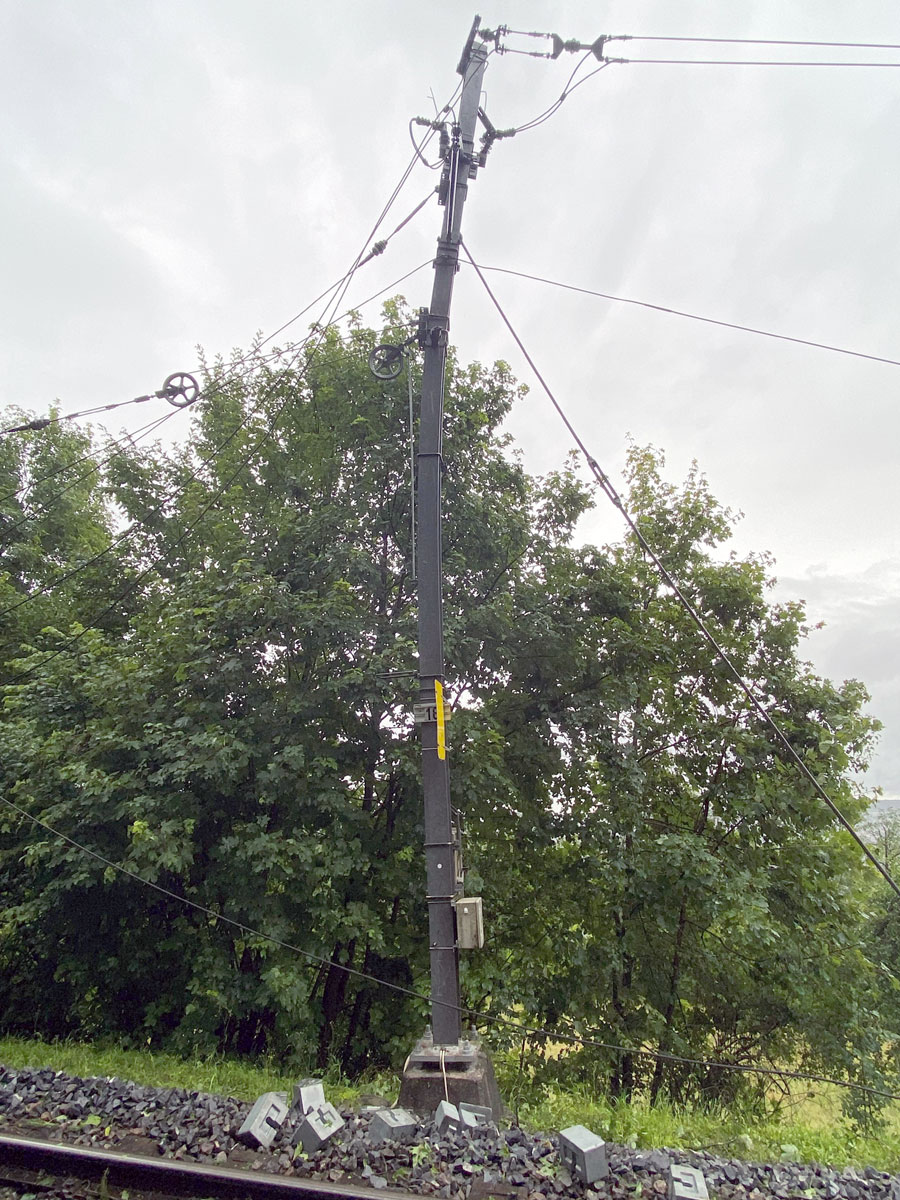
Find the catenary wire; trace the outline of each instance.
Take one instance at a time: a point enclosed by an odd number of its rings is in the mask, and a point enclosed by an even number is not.
[[[856,61],[781,60],[751,60],[747,59],[731,60],[643,58],[609,58],[605,60],[608,64],[627,65],[649,64],[662,65],[704,65],[727,66],[775,66],[798,67],[842,67],[865,68],[900,68],[900,62]]]
[[[715,37],[627,35],[606,35],[605,41],[642,41],[750,45],[775,45],[829,48],[864,49],[882,49],[887,50],[900,49],[900,44],[881,43],[772,39],[722,38]]]
[[[828,1084],[894,1100],[900,1099],[900,1094],[867,1085],[814,1073],[750,1064],[738,1064],[682,1056],[667,1052],[620,1045],[589,1036],[529,1025],[501,1015],[481,1012],[463,1005],[444,1005],[463,1015],[534,1037],[680,1064]],[[326,966],[343,972],[349,976],[384,987],[396,993],[431,1004],[433,1000],[429,993],[404,986],[299,947],[255,928],[147,879],[122,864],[110,859],[57,829],[1,794],[0,800],[19,815],[106,867],[124,875],[168,898],[239,931],[297,954],[319,967]]]
[[[609,478],[602,470],[571,422],[522,342],[465,243],[460,244],[509,332],[570,434],[603,492],[618,510],[643,550],[651,560],[665,582],[730,674],[757,714],[771,731],[779,745],[839,822],[857,844],[866,858],[882,876],[895,894],[900,898],[900,887],[883,864],[876,857],[822,786],[795,749],[767,708],[759,699],[684,592],[646,539]]]
[[[607,293],[503,267],[482,265],[481,270],[504,274],[619,303],[626,304],[734,330],[815,348],[885,364],[900,366],[900,361],[847,348],[717,319],[706,316],[648,302]]]

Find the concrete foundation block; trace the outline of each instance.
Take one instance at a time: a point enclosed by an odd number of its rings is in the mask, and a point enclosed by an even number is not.
[[[462,1102],[490,1108],[495,1122],[500,1121],[505,1113],[490,1058],[479,1046],[473,1052],[469,1061],[457,1064],[448,1056],[442,1070],[439,1054],[435,1054],[433,1061],[410,1061],[403,1070],[398,1104],[427,1121],[435,1111],[436,1107],[448,1097],[455,1106]]]
[[[332,1104],[327,1101],[305,1115],[295,1132],[293,1139],[293,1145],[301,1144],[307,1154],[315,1153],[344,1126],[344,1121]]]
[[[684,1165],[671,1165],[669,1169],[668,1192],[668,1200],[709,1200],[708,1191],[703,1174],[699,1169]]]
[[[384,1141],[389,1140],[400,1142],[406,1142],[413,1139],[418,1128],[418,1123],[414,1115],[403,1109],[397,1108],[383,1108],[375,1111],[370,1120],[369,1129],[369,1140],[374,1144],[379,1144]]]
[[[605,1141],[585,1127],[578,1125],[562,1130],[559,1136],[559,1155],[572,1174],[587,1185],[607,1176],[609,1171]]]
[[[251,1148],[269,1148],[275,1136],[287,1117],[288,1111],[286,1099],[274,1092],[262,1094],[256,1101],[238,1131],[237,1139]]]

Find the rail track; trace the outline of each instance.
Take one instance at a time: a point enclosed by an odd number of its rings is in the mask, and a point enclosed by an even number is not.
[[[406,1192],[385,1187],[376,1193],[372,1188],[337,1182],[291,1178],[252,1170],[196,1164],[173,1159],[140,1156],[9,1135],[0,1136],[0,1189],[9,1188],[18,1193],[49,1197],[64,1196],[99,1196],[113,1200],[127,1192],[132,1200],[151,1195],[157,1200],[169,1197],[256,1200],[374,1200],[422,1200]],[[80,1190],[76,1184],[69,1186],[68,1180],[87,1185],[87,1190]],[[61,1180],[68,1181],[64,1191],[60,1187]]]

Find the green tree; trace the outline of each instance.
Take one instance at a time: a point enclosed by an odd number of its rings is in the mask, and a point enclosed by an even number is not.
[[[152,892],[8,810],[0,818],[0,1026],[56,1034],[93,1032],[253,1054],[263,1049],[356,1068],[401,1057],[426,1017],[423,1002],[347,973],[346,966],[419,991],[427,989],[418,748],[411,716],[415,651],[405,380],[376,382],[365,363],[374,343],[405,338],[407,312],[390,305],[381,331],[355,326],[293,356],[294,367],[234,371],[215,363],[187,445],[116,455],[66,522],[73,555],[107,543],[117,521],[137,521],[138,531],[61,589],[20,609],[34,624],[4,630],[6,688],[0,736],[0,787],[17,805],[164,890]],[[559,1069],[603,1076],[618,1093],[724,1094],[729,1077],[641,1057],[640,1049],[743,1063],[761,1058],[824,1066],[853,1078],[887,1068],[877,969],[862,942],[860,858],[811,791],[781,760],[740,693],[632,538],[602,549],[572,544],[576,523],[593,501],[570,464],[543,480],[527,477],[501,430],[519,390],[505,365],[464,367],[450,360],[446,427],[445,602],[453,798],[467,825],[466,860],[486,899],[490,944],[464,962],[465,1001],[486,1016],[522,1013],[533,1024],[589,1030],[627,1050],[568,1056]],[[665,482],[657,453],[631,450],[628,502],[643,530],[809,765],[853,820],[868,802],[854,781],[874,733],[861,685],[821,681],[799,657],[805,630],[800,606],[770,603],[766,560],[716,557],[732,523],[695,469],[680,490]],[[8,575],[18,596],[34,590],[38,576]],[[281,944],[239,930],[203,910],[219,911]],[[114,597],[109,617],[85,627]]]
[[[482,803],[487,908],[501,916],[491,939],[510,948],[479,968],[481,990],[499,1013],[521,1003],[532,1024],[594,1031],[594,1039],[668,1054],[736,1063],[792,1062],[870,1080],[885,1064],[886,1029],[879,1013],[875,970],[865,954],[859,902],[865,887],[858,854],[808,784],[780,759],[776,747],[723,666],[632,537],[605,550],[556,548],[527,573],[512,599],[508,632],[492,661],[495,682],[477,691],[482,754],[468,792],[493,790],[492,804]],[[633,448],[628,467],[628,508],[738,668],[767,705],[811,770],[853,821],[869,803],[853,777],[863,767],[877,724],[864,714],[865,690],[852,680],[839,688],[816,677],[799,655],[805,630],[802,607],[769,602],[766,560],[714,557],[732,524],[695,468],[680,490],[663,481],[659,455]],[[564,1070],[609,1071],[612,1089],[622,1094],[728,1095],[736,1076],[636,1054],[588,1051],[564,1060]]]

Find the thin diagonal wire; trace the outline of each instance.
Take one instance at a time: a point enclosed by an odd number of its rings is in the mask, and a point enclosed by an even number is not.
[[[119,595],[76,634],[32,666],[12,676],[6,683],[11,685],[31,676],[61,654],[70,650],[148,576],[162,560],[194,530],[262,446],[273,434],[279,418],[288,402],[287,397],[279,408],[265,433],[254,443],[237,468],[175,541],[152,560],[149,566],[140,572]],[[319,338],[316,346],[320,345],[326,332],[335,321],[335,315],[364,257],[366,248],[371,242],[417,163],[417,155],[414,154],[378,217],[349,270],[339,282],[335,294],[326,306],[327,320],[325,312],[314,327]],[[143,525],[143,522],[134,524],[109,547],[54,583],[18,601],[12,608],[20,607],[88,566]],[[213,455],[197,468],[175,494],[181,494],[197,476],[200,469],[220,453],[247,424],[262,405],[260,401],[217,448]],[[312,338],[310,334],[295,350],[289,362],[294,363]],[[430,128],[422,139],[421,150],[436,131]],[[170,495],[157,507],[156,511],[175,497]],[[461,85],[457,86],[444,112],[452,101]],[[218,383],[219,388],[229,381],[228,377]],[[255,364],[251,363],[247,370],[255,369]],[[307,368],[310,361],[307,354]]]
[[[230,379],[237,368],[245,363],[252,363],[254,367],[265,361],[281,356],[282,352],[278,351],[268,356],[258,356],[258,350],[283,332],[351,277],[352,270],[332,284],[306,306],[259,342],[252,350],[230,365]],[[97,414],[132,404],[141,403],[153,398],[152,396],[146,396],[127,401],[120,402],[74,413],[65,414],[52,418],[41,418],[39,427],[43,428],[50,424]],[[433,188],[426,196],[396,227],[385,239],[378,253],[382,252],[391,239],[411,221],[434,194]],[[90,456],[52,472],[38,480],[0,498],[0,503],[19,494],[31,486],[65,470],[70,469],[92,456]],[[29,430],[37,427],[33,421],[1,430],[0,434]],[[180,410],[176,408],[157,420],[161,421],[175,415]],[[140,429],[134,436],[143,434]],[[387,212],[387,206],[379,222]],[[219,386],[223,386],[224,380],[219,382]],[[360,265],[367,260],[362,258]],[[62,489],[61,494],[69,488]],[[79,479],[87,478],[86,474]]]
[[[506,268],[482,265],[481,269],[525,279],[581,294],[589,295],[618,303],[626,304],[734,330],[890,365],[900,366],[900,360],[858,351],[838,346],[717,319],[670,307],[616,295]]]
[[[288,402],[287,398],[279,408],[268,430],[254,444],[236,470],[175,541],[152,560],[148,567],[139,573],[119,595],[76,634],[33,666],[12,676],[6,683],[11,685],[36,673],[42,666],[73,647],[145,579],[171,551],[181,544],[198,525],[273,432],[279,418]],[[100,552],[37,591],[30,593],[0,613],[2,617],[45,594],[95,563],[138,531],[147,522],[145,518],[132,524]],[[164,498],[151,512],[158,513],[197,479],[202,469],[211,463],[245,426],[261,406],[262,401],[245,417],[209,457],[203,460],[178,489]],[[318,327],[319,345],[335,319],[332,315],[327,324]],[[308,337],[300,343],[292,357],[293,362],[312,338]],[[335,303],[346,293],[345,289]]]
[[[258,343],[253,352],[270,342],[276,337],[294,324],[322,300],[351,277],[357,266],[352,269],[297,313]],[[394,230],[384,239],[386,244],[421,210],[434,194],[433,188],[428,194]],[[367,245],[387,211],[387,207],[367,242]],[[357,265],[362,265],[363,260]]]
[[[251,936],[297,954],[315,965],[337,969],[352,977],[376,984],[394,992],[431,1004],[433,999],[429,993],[415,990],[311,952],[248,925],[143,877],[129,868],[84,845],[0,794],[0,801],[29,821],[108,868],[120,873],[182,905]],[[535,1037],[680,1064],[715,1068],[742,1073],[823,1083],[894,1100],[900,1099],[900,1095],[866,1085],[809,1072],[797,1071],[751,1064],[738,1064],[680,1056],[670,1053],[620,1045],[586,1035],[570,1034],[559,1030],[530,1026],[498,1014],[483,1013],[462,1005],[448,1005],[460,1014]]]
[[[97,472],[119,454],[125,442],[135,445],[154,432],[177,413],[178,409],[172,409],[129,435],[112,443],[107,449],[107,453],[96,458],[89,454],[71,464],[67,464],[28,484],[0,500],[12,498],[65,471],[87,462],[92,462],[91,467],[55,493],[46,504],[41,505],[38,512],[27,512],[18,520],[3,530],[4,535],[8,535],[21,527],[50,512],[54,504],[65,494]]]
[[[900,898],[900,887],[883,864],[879,861],[801,758],[768,710],[752,689],[645,537],[628,511],[614,486],[587,448],[522,342],[465,243],[461,244],[469,260],[500,316],[586,461],[598,484],[623,517],[639,544],[651,560],[661,576],[712,648],[757,713],[774,735],[779,745],[862,851],[866,858],[882,876],[896,895]]]

